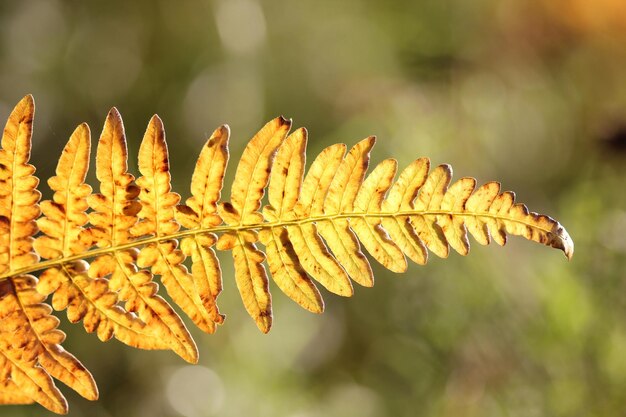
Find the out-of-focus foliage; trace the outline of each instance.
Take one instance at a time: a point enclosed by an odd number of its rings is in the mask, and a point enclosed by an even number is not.
[[[480,182],[497,177],[537,211],[557,214],[577,243],[577,256],[567,264],[556,253],[518,241],[510,251],[474,246],[472,256],[432,262],[428,268],[411,267],[403,279],[376,269],[377,285],[350,300],[327,297],[327,314],[316,317],[278,296],[274,306],[277,319],[271,335],[260,335],[239,307],[231,268],[224,267],[225,289],[221,308],[230,322],[217,335],[197,338],[202,364],[191,369],[167,352],[144,353],[111,343],[96,356],[89,354],[100,342],[62,320],[60,327],[71,335],[64,345],[84,361],[101,385],[99,404],[71,397],[72,415],[119,415],[400,416],[515,415],[519,416],[620,415],[626,407],[626,195],[623,191],[626,172],[626,28],[626,15],[618,0],[555,2],[547,0],[415,1],[259,1],[253,0],[96,2],[27,0],[0,4],[0,83],[3,114],[27,91],[38,97],[37,135],[42,144],[32,152],[42,177],[51,177],[59,152],[78,119],[96,125],[111,105],[118,105],[128,120],[146,120],[157,111],[167,124],[175,190],[183,190],[192,170],[196,150],[215,126],[228,121],[233,131],[232,152],[237,155],[261,121],[284,112],[308,127],[316,141],[308,142],[313,155],[330,143],[375,133],[380,138],[378,155],[397,155],[403,167],[418,154],[454,164],[458,176],[477,175]],[[133,123],[126,132],[136,147],[143,132],[141,124]],[[37,408],[20,407],[5,409],[11,415],[37,415]]]

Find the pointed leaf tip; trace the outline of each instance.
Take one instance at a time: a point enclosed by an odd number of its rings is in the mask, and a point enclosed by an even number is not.
[[[90,129],[89,125],[85,122],[84,122],[77,126],[76,130],[81,131],[86,131],[86,133],[90,133]]]
[[[112,107],[109,111],[107,115],[107,118],[114,118],[121,119],[121,115],[119,111],[116,107]]]
[[[216,133],[220,135],[220,136],[224,136],[225,135],[230,136],[230,128],[228,124],[223,124],[225,125],[222,125],[216,129]]]
[[[281,126],[286,125],[291,126],[292,122],[292,120],[290,119],[288,119],[281,115],[275,119],[277,121],[280,127]]]
[[[560,226],[556,233],[561,240],[561,244],[558,248],[562,249],[564,253],[568,260],[572,259],[574,252],[574,243],[569,234],[563,226],[559,225]]]
[[[154,114],[151,118],[149,124],[151,125],[155,125],[159,130],[163,129],[163,123],[162,119],[157,115],[159,114]]]
[[[256,322],[257,326],[262,333],[264,334],[268,334],[271,329],[272,325],[272,316],[270,315],[265,315],[257,318]]]
[[[112,107],[106,117],[104,127],[105,125],[105,129],[109,126],[119,133],[122,137],[123,141],[125,142],[125,138],[123,137],[125,134],[125,130],[122,117],[120,113],[116,107]]]
[[[27,94],[22,98],[18,104],[18,106],[22,105],[30,107],[34,107],[34,98],[32,94]]]

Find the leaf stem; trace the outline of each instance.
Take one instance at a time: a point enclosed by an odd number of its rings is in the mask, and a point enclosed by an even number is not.
[[[276,227],[294,226],[328,220],[358,218],[377,218],[396,217],[449,215],[461,217],[477,217],[487,218],[520,224],[549,233],[555,234],[554,229],[545,229],[531,223],[506,215],[486,213],[478,213],[441,210],[409,210],[405,211],[373,213],[357,212],[350,212],[328,215],[322,215],[285,221],[281,220],[245,225],[237,225],[233,226],[223,225],[210,228],[185,229],[169,235],[143,238],[115,246],[92,249],[83,253],[61,258],[47,260],[11,271],[0,275],[0,281],[13,277],[38,271],[75,261],[92,258],[98,256],[147,245],[160,243],[171,240],[177,240],[184,237],[214,233],[240,232],[245,231],[259,230]]]

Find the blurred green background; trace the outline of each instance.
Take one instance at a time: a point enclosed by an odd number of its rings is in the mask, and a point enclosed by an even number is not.
[[[327,309],[320,317],[300,309],[273,285],[275,323],[270,335],[262,335],[245,313],[235,286],[230,256],[222,256],[225,290],[219,301],[227,323],[211,336],[194,331],[201,353],[200,364],[191,368],[170,352],[139,352],[114,341],[103,344],[58,313],[69,339],[64,344],[93,372],[102,393],[99,402],[89,403],[63,387],[70,403],[70,416],[288,416],[292,417],[457,416],[622,416],[626,411],[626,7],[624,0],[500,0],[331,1],[327,0],[97,1],[26,0],[0,3],[0,113],[2,120],[23,94],[34,93],[37,105],[32,161],[43,179],[51,175],[62,147],[75,126],[86,120],[97,138],[108,109],[115,104],[124,116],[131,155],[135,155],[149,117],[157,112],[166,123],[175,190],[187,198],[189,180],[199,149],[215,127],[226,122],[232,127],[230,179],[244,144],[264,122],[282,113],[310,131],[309,160],[328,144],[341,141],[350,145],[371,133],[380,137],[373,154],[374,162],[395,156],[403,167],[419,156],[429,156],[435,164],[452,163],[457,177],[476,176],[480,183],[497,178],[533,210],[554,216],[568,229],[576,244],[575,257],[568,263],[560,252],[513,237],[506,248],[473,246],[469,257],[452,254],[446,261],[432,257],[427,267],[412,266],[400,277],[375,266],[376,286],[372,289],[357,288],[354,299],[342,299],[324,292]],[[51,416],[38,406],[0,408],[2,416]],[[44,198],[51,194],[42,180]]]

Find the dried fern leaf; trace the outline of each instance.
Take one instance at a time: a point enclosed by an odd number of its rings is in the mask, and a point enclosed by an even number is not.
[[[374,217],[366,218],[355,216],[349,223],[369,253],[382,265],[394,272],[400,273],[405,271],[408,266],[401,250],[390,238],[387,233],[381,226],[382,220]],[[383,198],[391,185],[397,169],[397,162],[392,159],[387,159],[379,164],[372,172],[363,183],[355,199],[354,208],[357,212],[367,213],[380,212]]]
[[[47,304],[43,304],[45,297],[35,290],[37,279],[30,275],[24,275],[0,282],[0,375],[5,382],[10,381],[19,388],[20,393],[56,413],[66,413],[68,409],[66,400],[55,386],[51,377],[58,379],[87,399],[94,400],[98,398],[98,392],[92,376],[78,360],[60,346],[66,335],[57,329],[59,320],[49,314],[53,311]]]
[[[352,211],[354,199],[365,175],[369,162],[369,153],[375,142],[375,137],[368,137],[353,146],[346,156],[341,162],[328,185],[328,192],[325,197],[320,196],[315,213],[323,213],[331,218],[326,221],[318,222],[319,232],[339,262],[347,271],[352,279],[363,286],[370,287],[374,285],[374,278],[366,258],[360,250],[360,246],[356,236],[349,226],[349,219],[335,216],[340,213]],[[351,295],[352,291],[345,293]]]
[[[302,223],[287,227],[289,236],[293,243],[297,255],[306,271],[329,291],[342,296],[349,296],[353,295],[353,289],[346,271],[330,253],[323,241],[315,224],[307,223]],[[294,218],[307,218],[324,214],[322,205],[336,171],[340,165],[345,153],[346,146],[342,144],[337,144],[324,149],[312,164],[303,182],[301,192],[294,210]],[[358,265],[353,269],[349,269],[355,257],[345,252],[340,252],[348,257],[348,270],[358,270]],[[329,233],[335,232],[335,228],[327,222],[323,222],[322,225],[329,226]]]
[[[91,246],[91,238],[84,227],[89,220],[85,212],[88,207],[86,199],[91,193],[91,187],[84,183],[89,166],[90,146],[90,133],[87,124],[82,124],[73,133],[63,151],[58,163],[55,176],[49,179],[50,188],[55,191],[53,199],[41,202],[43,216],[36,220],[43,236],[38,237],[34,243],[34,247],[43,258],[51,259],[68,257],[81,254]],[[68,318],[73,323],[83,320],[85,329],[89,332],[96,332],[101,341],[105,341],[114,336],[119,340],[132,346],[137,345],[136,340],[150,335],[145,330],[145,324],[135,316],[126,312],[118,304],[118,295],[109,289],[107,280],[87,277],[89,266],[84,260],[76,260],[42,271],[37,289],[43,295],[53,294],[52,305],[56,310],[67,309]]]
[[[174,207],[180,202],[180,195],[171,192],[171,179],[169,169],[169,159],[163,124],[159,116],[153,116],[147,128],[139,152],[139,171],[143,176],[136,181],[140,189],[139,199],[142,208],[138,215],[140,221],[130,230],[135,237],[159,237],[171,235],[180,229],[180,225],[174,218]],[[203,331],[210,333],[215,332],[215,324],[203,303],[200,294],[192,277],[182,263],[186,257],[178,247],[178,240],[167,240],[144,246],[138,256],[138,266],[145,268],[150,267],[153,273],[159,275],[171,298],[194,322]],[[210,298],[210,294],[201,294],[205,298]]]
[[[301,264],[298,258],[297,253],[289,239],[288,230],[284,227],[273,227],[261,231],[259,237],[266,247],[268,264],[273,278],[279,288],[294,301],[309,311],[316,313],[323,313],[324,306],[321,295]],[[304,128],[300,128],[288,136],[278,150],[270,177],[268,192],[268,200],[270,204],[264,208],[263,213],[265,218],[270,221],[282,221],[288,218],[298,199],[303,179],[305,164],[305,152],[307,140],[307,132]]]
[[[23,392],[20,387],[11,380],[9,376],[3,375],[3,371],[10,371],[11,368],[0,364],[0,404],[22,405],[31,404],[35,402],[32,398]],[[0,361],[4,360],[0,357]]]
[[[437,216],[437,222],[440,226],[449,245],[459,253],[466,256],[469,252],[469,242],[464,218],[460,216],[455,216],[452,214],[445,214]],[[474,190],[476,182],[475,178],[462,178],[448,188],[441,203],[441,207],[442,211],[450,213],[460,212],[464,211],[466,202]]]
[[[136,265],[140,251],[133,249],[115,251],[99,256],[93,261],[88,273],[91,278],[108,278],[111,290],[118,293],[120,300],[126,301],[125,308],[130,312],[135,313],[145,324],[144,336],[134,337],[124,341],[132,346],[147,349],[171,349],[188,361],[193,363],[197,362],[198,354],[196,345],[179,316],[165,300],[157,294],[158,286],[152,280],[152,274],[144,270],[139,271]],[[134,182],[134,176],[127,172],[127,151],[123,123],[119,112],[114,108],[109,112],[98,144],[96,162],[96,175],[100,183],[100,193],[89,196],[88,201],[93,210],[90,214],[91,232],[94,239],[100,247],[111,248],[132,242],[131,228],[137,223],[139,210],[143,207],[136,199],[141,190]]]
[[[223,203],[220,207],[220,214],[229,226],[247,225],[263,222],[263,216],[259,211],[275,153],[285,138],[292,123],[280,116],[266,124],[252,139],[246,147],[237,168],[231,191],[231,203]],[[246,309],[261,331],[266,333],[270,330],[272,322],[272,310],[267,273],[262,263],[265,259],[263,252],[259,251],[254,243],[259,239],[256,233],[247,231],[242,233],[237,231],[225,233],[217,243],[220,250],[232,249],[233,254],[236,282]]]
[[[28,95],[17,104],[11,113],[4,129],[1,141],[0,158],[0,230],[0,270],[4,272],[17,270],[35,263],[39,260],[39,256],[35,253],[32,247],[33,237],[38,231],[35,219],[40,215],[40,208],[38,204],[42,194],[36,189],[39,182],[38,178],[34,176],[35,168],[28,163],[31,150],[32,124],[34,113],[34,102],[32,96]]]
[[[191,187],[191,197],[186,200],[186,205],[180,205],[176,207],[175,217],[183,226],[190,230],[205,230],[220,225],[223,221],[217,213],[217,202],[220,198],[225,172],[229,157],[228,144],[230,132],[228,126],[224,125],[214,131],[201,152],[192,176]],[[191,235],[182,239],[181,249],[185,255],[192,257],[192,272],[193,278],[205,308],[214,322],[220,324],[224,322],[224,316],[219,311],[217,304],[217,298],[222,290],[222,278],[219,262],[212,247],[217,239],[216,235],[211,233]]]
[[[42,302],[46,299],[34,290],[36,279],[29,275],[18,275],[0,283],[0,350],[2,354],[2,381],[11,380],[26,396],[56,412],[67,412],[67,403],[52,381],[51,376],[62,381],[88,399],[97,399],[97,389],[91,375],[78,360],[60,347],[65,335],[56,329],[59,321],[50,315],[51,308]],[[38,202],[41,195],[36,188],[39,181],[32,175],[36,169],[28,163],[31,150],[32,122],[34,114],[34,104],[32,96],[26,96],[17,105],[11,114],[4,130],[0,155],[2,182],[0,189],[0,218],[6,227],[2,234],[0,248],[6,268],[15,270],[32,264],[40,258],[33,250],[33,236],[38,230],[35,220],[40,213]]]
[[[171,349],[187,361],[197,362],[198,349],[178,313],[159,295],[153,274],[159,275],[172,299],[202,330],[212,333],[224,319],[216,304],[222,289],[221,269],[213,248],[232,251],[236,283],[246,309],[263,333],[272,328],[272,301],[265,261],[276,285],[289,297],[308,311],[321,313],[325,305],[313,279],[332,292],[346,297],[353,294],[351,279],[366,287],[375,283],[369,262],[361,251],[361,245],[383,266],[397,273],[407,269],[407,258],[421,265],[428,261],[428,250],[445,259],[451,248],[463,255],[469,254],[469,234],[481,244],[506,244],[507,235],[517,235],[561,250],[571,259],[574,247],[570,236],[555,219],[529,211],[510,191],[501,192],[499,183],[489,182],[477,188],[474,178],[462,178],[452,184],[452,169],[446,164],[430,170],[430,160],[421,157],[402,170],[396,181],[397,161],[385,159],[368,174],[369,154],[376,140],[371,136],[355,144],[346,155],[346,145],[333,145],[320,152],[305,174],[307,131],[301,127],[287,137],[291,122],[279,116],[265,125],[247,145],[237,167],[229,202],[219,202],[228,158],[229,128],[223,125],[214,132],[200,153],[191,182],[191,197],[179,206],[180,196],[171,190],[168,152],[163,125],[157,115],[151,119],[139,151],[139,180],[128,172],[126,141],[121,117],[115,108],[108,114],[97,148],[96,171],[100,192],[94,195],[84,182],[89,166],[90,135],[87,125],[78,126],[63,151],[54,177],[47,181],[54,192],[53,199],[39,204],[38,181],[29,162],[34,103],[28,95],[13,109],[3,133],[0,158],[0,403],[21,404],[37,402],[57,413],[67,412],[67,403],[52,381],[57,378],[90,400],[98,396],[91,374],[75,358],[60,347],[64,336],[44,299],[49,295],[55,309],[66,309],[70,322],[82,321],[86,330],[105,340],[115,337],[128,345],[146,349]],[[185,257],[191,257],[191,274],[184,265]],[[268,204],[260,210],[266,188]],[[39,283],[30,273],[41,270]]]
[[[231,205],[237,214],[237,219],[241,225],[260,223],[264,218],[258,211],[267,185],[275,153],[286,137],[292,122],[279,116],[265,125],[251,140],[245,149],[237,167],[231,191]],[[226,219],[227,223],[232,226],[233,220]]]
[[[426,180],[430,165],[430,161],[426,158],[419,158],[413,162],[402,171],[398,179],[391,187],[386,198],[382,203],[382,211],[388,213],[397,213],[399,215],[383,217],[381,220],[382,226],[389,234],[391,238],[400,248],[406,256],[414,262],[420,265],[425,265],[428,258],[428,252],[424,244],[414,230],[411,225],[409,216],[399,214],[399,213],[408,211],[412,209],[412,203],[417,195],[418,191],[422,186]]]
[[[433,170],[426,178],[419,190],[417,198],[412,204],[412,208],[415,214],[410,216],[410,221],[413,228],[425,246],[438,256],[442,258],[447,258],[449,254],[449,245],[441,227],[437,222],[437,216],[431,213],[436,212],[439,208],[445,192],[451,180],[452,175],[452,171],[449,165],[440,165]]]

